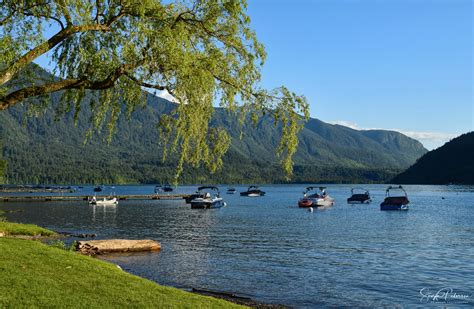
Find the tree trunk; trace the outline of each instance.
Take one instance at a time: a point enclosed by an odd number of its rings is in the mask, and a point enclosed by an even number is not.
[[[79,241],[76,246],[76,250],[84,254],[93,255],[108,253],[119,252],[128,252],[151,251],[158,251],[162,248],[159,242],[152,240],[137,240],[115,239],[110,240],[99,240],[83,241]]]

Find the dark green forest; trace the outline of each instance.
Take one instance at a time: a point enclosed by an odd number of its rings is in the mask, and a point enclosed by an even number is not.
[[[3,160],[2,155],[3,154],[1,150],[0,153],[0,183],[4,183],[5,182],[4,177],[4,175],[6,167],[6,162],[7,161]],[[3,145],[1,139],[0,142],[0,149],[3,149]]]
[[[470,132],[462,135],[452,140],[441,147],[427,153],[418,160],[415,164],[393,179],[394,183],[432,184],[474,184],[474,132]]]
[[[6,178],[8,183],[58,184],[135,183],[158,183],[171,182],[174,176],[176,163],[172,158],[163,163],[161,146],[156,125],[161,114],[170,112],[174,107],[173,103],[150,94],[146,94],[146,106],[135,111],[130,118],[120,117],[116,131],[110,143],[106,142],[107,132],[97,133],[85,144],[86,130],[90,127],[91,112],[86,104],[78,114],[77,123],[74,122],[74,111],[70,111],[61,116],[57,115],[56,109],[61,93],[52,94],[42,112],[31,110],[31,106],[38,106],[42,103],[21,104],[0,113],[0,135],[4,140],[3,155],[7,161]],[[328,124],[316,119],[309,119],[299,136],[300,143],[296,154],[293,182],[332,182],[339,183],[362,182],[385,182],[415,162],[426,150],[420,143],[397,132],[378,130],[358,131],[343,126]],[[186,167],[181,179],[181,183],[281,183],[287,181],[275,153],[282,129],[273,125],[273,119],[266,117],[260,118],[255,127],[249,119],[240,127],[236,116],[221,108],[216,108],[211,126],[226,128],[232,137],[232,144],[224,159],[224,169],[212,174],[203,168]],[[36,67],[36,74],[48,77],[48,73]]]

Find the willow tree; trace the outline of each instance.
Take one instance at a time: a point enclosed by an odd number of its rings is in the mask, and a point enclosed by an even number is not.
[[[192,1],[126,0],[0,0],[0,109],[5,110],[21,102],[31,105],[42,100],[25,100],[32,97],[46,98],[52,93],[61,91],[61,104],[55,108],[64,112],[75,111],[76,115],[83,107],[92,109],[91,128],[98,131],[105,129],[113,133],[117,118],[123,113],[127,115],[144,102],[144,89],[167,90],[177,101],[175,112],[161,117],[158,126],[161,141],[165,146],[164,157],[172,154],[178,157],[177,177],[181,172],[185,163],[194,166],[205,164],[212,172],[222,166],[222,158],[230,144],[230,137],[224,129],[209,126],[214,104],[227,108],[242,122],[248,117],[255,121],[265,114],[274,118],[276,126],[283,131],[277,153],[286,172],[290,175],[292,171],[292,157],[298,147],[297,135],[308,112],[306,100],[282,86],[271,91],[260,87],[260,71],[266,56],[262,45],[251,28],[245,0],[196,0]],[[29,64],[40,56],[48,57],[57,77],[51,80],[34,80],[29,83],[14,83],[15,78],[28,68]],[[86,91],[94,92],[94,99],[87,103],[83,100]]]

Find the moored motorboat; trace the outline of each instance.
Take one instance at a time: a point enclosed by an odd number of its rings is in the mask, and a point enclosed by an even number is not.
[[[329,206],[333,206],[334,202],[334,199],[328,195],[326,191],[325,192],[326,187],[315,187],[311,186],[306,188],[306,189],[303,193],[305,196],[298,201],[298,205],[300,208],[319,207]]]
[[[219,189],[213,186],[200,186],[197,194],[201,194],[201,197],[197,197],[190,202],[192,209],[203,209],[220,208],[226,206],[226,204],[220,196]]]
[[[351,189],[351,197],[348,198],[347,201],[348,204],[367,204],[371,202],[371,197],[369,191],[363,188],[357,188],[357,187]]]
[[[169,184],[164,184],[166,185],[156,185],[154,190],[155,194],[159,194],[165,192],[171,192],[173,191],[173,187]]]
[[[96,192],[101,192],[103,190],[103,186],[98,186],[94,188],[93,191]]]
[[[166,184],[162,187],[164,192],[171,192],[173,191],[173,187],[169,184]]]
[[[231,187],[229,188],[228,188],[226,193],[229,194],[235,194],[236,190],[235,188]]]
[[[185,202],[186,204],[190,204],[192,200],[197,199],[195,198],[200,198],[201,196],[201,198],[205,196],[205,193],[204,193],[197,191],[196,192],[196,193],[190,195],[185,197]]]
[[[380,205],[380,209],[383,210],[408,210],[408,206],[409,202],[406,191],[405,190],[401,185],[397,186],[389,186],[386,191],[386,196],[384,200]],[[396,195],[393,194],[394,191],[399,193],[395,193]]]
[[[116,197],[109,198],[105,197],[101,200],[96,198],[98,197],[94,196],[89,200],[89,205],[108,206],[113,206],[118,204],[118,201]]]
[[[255,186],[251,185],[253,186],[249,186],[247,191],[241,192],[240,193],[241,196],[256,197],[260,196],[264,196],[265,194],[265,192],[261,190],[256,186]]]

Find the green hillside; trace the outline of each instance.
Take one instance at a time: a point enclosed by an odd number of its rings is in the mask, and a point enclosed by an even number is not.
[[[60,94],[52,94],[50,108],[38,117],[27,117],[27,105],[19,105],[0,113],[0,133],[4,140],[3,154],[7,162],[7,178],[10,183],[157,183],[171,181],[175,165],[172,158],[164,164],[161,160],[161,152],[156,125],[161,114],[166,113],[173,109],[173,103],[148,93],[146,107],[137,109],[128,121],[124,116],[118,121],[117,130],[110,145],[105,142],[105,134],[94,136],[87,144],[83,143],[91,115],[89,108],[83,108],[78,115],[77,125],[74,124],[73,112],[69,112],[58,120],[52,107],[58,104]],[[337,125],[331,125],[315,119],[310,119],[300,134],[300,143],[295,158],[295,182],[378,182],[387,180],[410,165],[426,151],[420,143],[397,132],[385,131],[359,131]],[[285,180],[274,153],[279,140],[280,130],[273,126],[273,119],[263,117],[255,127],[248,120],[242,128],[243,138],[239,138],[241,129],[235,116],[222,109],[217,108],[211,125],[227,127],[233,139],[232,145],[226,156],[224,169],[213,175],[203,169],[186,168],[182,178],[184,183],[225,182],[281,182]],[[52,78],[44,71],[36,72],[44,78]]]
[[[462,135],[454,139],[437,149],[429,152],[419,159],[415,164],[393,179],[393,183],[434,184],[474,184],[474,132],[470,132]]]

